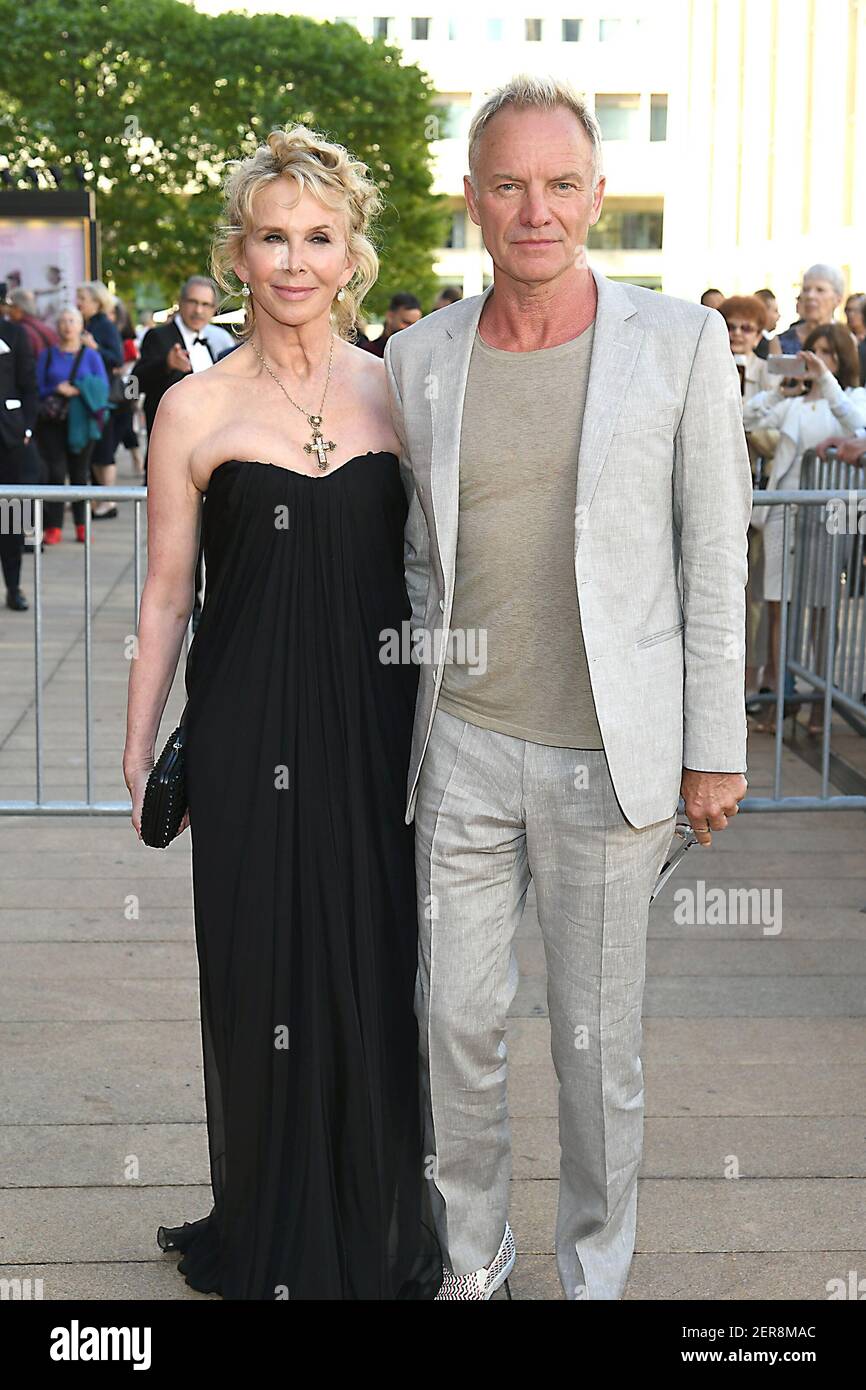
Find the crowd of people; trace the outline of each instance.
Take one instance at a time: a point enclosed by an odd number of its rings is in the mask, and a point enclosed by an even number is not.
[[[159,403],[169,387],[190,372],[203,371],[239,345],[231,332],[213,322],[220,306],[218,286],[208,275],[194,275],[181,286],[176,310],[159,326],[146,311],[136,327],[125,304],[99,280],[78,285],[75,301],[51,316],[40,316],[35,296],[25,288],[13,289],[0,310],[0,372],[6,379],[5,400],[21,400],[20,421],[7,408],[0,417],[0,481],[107,486],[116,483],[116,454],[121,445],[129,451],[137,478],[147,482],[146,454],[141,439],[150,435]],[[700,302],[722,314],[740,376],[745,429],[756,489],[797,488],[806,451],[834,447],[846,463],[866,464],[866,292],[844,296],[844,278],[836,267],[816,263],[805,272],[796,305],[797,317],[782,330],[776,293],[766,287],[747,295],[726,296],[718,287],[705,290]],[[778,678],[782,556],[782,510],[757,507],[750,532],[746,696],[758,730],[774,729],[774,709],[753,698],[776,690]],[[357,345],[382,359],[388,338],[424,317],[422,302],[412,292],[400,291],[391,296],[379,336],[369,336],[362,321],[354,332]],[[36,541],[8,530],[0,539],[7,607],[21,612],[29,606],[20,584],[21,555]],[[67,503],[44,503],[42,546],[60,543]],[[431,313],[462,298],[459,286],[444,286],[429,309]],[[85,540],[85,501],[70,503],[77,541]],[[93,502],[93,520],[116,518],[116,504]],[[204,564],[199,553],[194,623],[201,610]],[[772,365],[776,357],[784,357],[789,376]],[[811,715],[808,728],[817,732],[817,715]]]
[[[111,487],[117,483],[116,454],[121,446],[129,451],[137,479],[147,482],[146,453],[140,440],[149,437],[159,403],[169,387],[189,373],[204,370],[239,345],[231,332],[212,321],[220,308],[218,286],[208,275],[194,275],[181,286],[176,310],[162,324],[154,324],[152,311],[145,311],[136,327],[124,302],[98,280],[78,285],[74,302],[40,314],[35,293],[20,287],[12,289],[0,304],[0,411],[0,483]],[[36,544],[31,530],[6,527],[0,537],[0,561],[6,588],[6,606],[15,612],[30,607],[20,583],[22,555]],[[380,336],[369,336],[361,324],[356,331],[356,345],[381,358],[389,337],[423,317],[421,301],[410,292],[398,292],[391,297]],[[67,503],[44,502],[41,547],[61,543]],[[85,542],[85,501],[69,503],[77,542]],[[119,514],[116,503],[96,500],[90,505],[93,520],[113,519]],[[432,312],[463,297],[460,288],[445,285],[430,308]],[[195,621],[201,608],[203,566],[200,552]]]
[[[773,291],[765,287],[751,295],[725,296],[716,288],[705,290],[700,303],[719,311],[727,323],[730,346],[740,374],[744,422],[756,489],[798,490],[804,456],[812,449],[823,455],[832,446],[846,464],[866,464],[866,293],[850,294],[844,304],[845,324],[836,318],[844,297],[844,279],[838,268],[818,262],[805,271],[796,305],[797,317],[788,327],[778,332],[779,308]],[[781,507],[755,507],[750,530],[746,685],[747,709],[758,718],[754,726],[758,731],[775,732],[775,706],[753,698],[778,689],[782,595],[783,517]],[[815,704],[806,724],[810,734],[821,731],[820,714]],[[789,556],[793,555],[795,530],[789,526]],[[787,595],[790,599],[793,566],[789,561]],[[789,676],[785,696],[794,692]]]
[[[136,328],[124,303],[99,280],[78,285],[74,302],[58,307],[56,314],[39,313],[35,294],[22,286],[11,290],[0,305],[0,339],[5,389],[0,400],[0,482],[84,486],[113,486],[116,482],[115,454],[122,445],[130,452],[136,474],[143,477],[144,468],[140,443],[141,423],[136,388],[129,383],[146,325]],[[33,532],[19,526],[4,528],[0,548],[7,608],[23,612],[29,606],[20,584],[22,555],[36,544]],[[62,541],[65,503],[45,502],[40,547],[55,546]],[[77,542],[85,542],[85,501],[70,504]],[[117,505],[96,499],[90,508],[94,521],[117,517]]]

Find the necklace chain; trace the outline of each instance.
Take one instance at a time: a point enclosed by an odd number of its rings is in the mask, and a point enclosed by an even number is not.
[[[312,429],[312,442],[304,445],[304,452],[308,454],[317,453],[317,468],[324,471],[327,467],[327,451],[336,449],[334,441],[324,439],[321,429],[323,410],[331,375],[334,341],[334,336],[331,332],[327,375],[318,414],[310,414],[294,400],[269,365],[260,351],[255,341],[251,339],[251,344],[262,365],[290,403],[304,415]]]

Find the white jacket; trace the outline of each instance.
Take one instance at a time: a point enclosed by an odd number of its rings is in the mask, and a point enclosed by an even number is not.
[[[777,386],[744,400],[743,417],[745,429],[772,428],[779,430],[780,439],[773,458],[767,486],[768,490],[795,489],[799,486],[800,467],[805,450],[813,445],[802,440],[802,429],[808,407],[803,397],[785,397]],[[841,427],[838,433],[854,435],[866,428],[866,390],[862,387],[843,389],[828,370],[818,380],[820,395]],[[765,512],[771,509],[761,508],[755,511]]]

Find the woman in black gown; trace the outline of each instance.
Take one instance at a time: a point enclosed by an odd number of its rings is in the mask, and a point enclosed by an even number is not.
[[[166,598],[184,582],[191,610],[198,498],[202,492],[206,599],[187,662],[186,767],[213,1209],[205,1216],[157,1231],[160,1247],[183,1253],[177,1267],[195,1289],[241,1299],[432,1299],[441,1281],[441,1263],[430,1217],[421,1137],[413,999],[417,933],[412,826],[405,824],[406,782],[418,667],[382,661],[383,638],[411,617],[403,570],[403,530],[408,504],[383,381],[347,339],[361,295],[375,277],[375,254],[363,235],[378,200],[361,164],[304,127],[274,133],[227,181],[226,228],[214,251],[217,277],[231,264],[252,292],[245,345],[211,369],[175,385],[159,405],[149,462],[149,571],[142,602],[139,660],[133,664],[125,769],[138,830],[142,793],[188,612],[166,616]],[[303,450],[316,434],[335,449]]]

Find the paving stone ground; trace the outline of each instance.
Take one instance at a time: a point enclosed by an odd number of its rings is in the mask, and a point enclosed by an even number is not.
[[[866,1276],[865,816],[847,813],[741,815],[708,851],[692,850],[651,913],[644,1018],[646,1121],[636,1251],[626,1295],[627,1300],[826,1299],[828,1280]],[[156,1226],[194,1219],[210,1210],[188,835],[163,853],[141,847],[127,818],[0,816],[0,1048],[4,1061],[0,1103],[0,1278],[41,1278],[44,1299],[198,1299],[154,1241]],[[511,1216],[520,1254],[511,1285],[515,1299],[561,1298],[552,1251],[558,1156],[555,1078],[550,1060],[543,952],[532,892],[517,941],[522,978],[509,1026],[514,1165]],[[45,551],[45,796],[84,795],[82,546],[74,544],[70,518],[61,547]],[[134,626],[130,506],[116,520],[93,524],[95,793],[100,799],[124,798],[121,767],[128,665],[124,650]],[[34,796],[33,618],[0,608],[0,783],[3,799]],[[678,922],[683,887],[698,891],[765,890],[764,905],[781,902],[781,928],[767,918],[701,926]],[[750,791],[771,792],[772,744],[765,735],[750,740]],[[786,749],[785,792],[816,791],[817,773]],[[179,674],[162,724],[165,738],[184,702]],[[22,586],[33,599],[32,557],[27,558]]]

